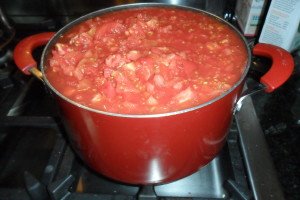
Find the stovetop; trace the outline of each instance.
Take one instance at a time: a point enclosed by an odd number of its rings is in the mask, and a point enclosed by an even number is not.
[[[0,199],[101,199],[105,198],[130,199],[140,199],[150,197],[154,199],[158,196],[167,199],[173,197],[179,198],[206,199],[264,199],[268,196],[273,196],[273,199],[283,199],[283,191],[278,180],[264,135],[257,115],[262,110],[255,111],[253,103],[261,101],[266,98],[256,96],[246,99],[241,110],[237,112],[228,137],[227,143],[220,155],[208,165],[189,177],[167,184],[144,187],[117,183],[94,172],[78,159],[70,147],[64,133],[64,128],[61,123],[55,102],[47,88],[39,81],[33,77],[25,76],[15,69],[8,78],[7,86],[1,89],[1,114],[0,125],[1,129],[0,150]],[[251,78],[247,81],[251,85]]]
[[[6,49],[1,49],[0,88],[0,199],[93,199],[155,199],[159,198],[165,199],[282,199],[300,199],[299,178],[295,175],[299,174],[299,153],[297,146],[299,142],[300,106],[299,56],[296,51],[294,55],[297,66],[293,75],[288,82],[272,94],[261,93],[245,100],[242,109],[236,113],[229,134],[227,143],[221,153],[210,163],[191,176],[174,182],[160,185],[150,186],[127,185],[113,181],[96,173],[87,167],[74,153],[65,136],[65,131],[60,119],[55,102],[47,88],[39,81],[32,77],[23,75],[15,66],[12,60],[12,49],[19,40],[27,35],[44,30],[52,30],[58,27],[48,20],[39,30],[23,24],[16,27],[16,37]],[[247,81],[248,85],[265,71],[269,61],[264,61],[259,66],[253,65]],[[212,9],[209,4],[200,3],[196,5]],[[41,48],[35,52],[37,59],[40,55]],[[14,16],[18,23],[19,16]],[[71,20],[62,15],[65,20]],[[220,4],[219,8],[225,6]],[[219,10],[216,14],[220,14]]]
[[[74,153],[65,137],[64,128],[61,123],[54,100],[45,86],[39,81],[32,77],[25,77],[17,70],[12,76],[14,86],[1,91],[6,97],[2,104],[0,124],[1,128],[0,149],[0,199],[96,199],[137,199],[150,198],[154,199],[158,197],[166,199],[178,198],[187,199],[250,199],[257,197],[262,199],[266,196],[272,195],[277,198],[282,198],[282,193],[264,139],[251,99],[246,100],[241,111],[237,113],[229,134],[227,143],[220,154],[213,161],[191,176],[170,183],[152,186],[129,185],[113,181],[94,172],[85,165]],[[261,169],[261,165],[267,167]]]

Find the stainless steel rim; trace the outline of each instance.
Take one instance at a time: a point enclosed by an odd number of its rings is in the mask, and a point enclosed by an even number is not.
[[[232,25],[226,21],[219,17],[206,11],[199,9],[189,7],[185,6],[174,5],[161,3],[136,3],[134,4],[129,4],[117,6],[99,10],[88,14],[81,17],[71,22],[58,31],[47,44],[42,54],[41,61],[41,69],[43,76],[44,81],[49,88],[57,95],[69,103],[74,105],[80,108],[93,112],[110,116],[118,117],[131,118],[152,118],[165,117],[182,114],[196,110],[207,106],[225,97],[242,84],[248,72],[250,67],[251,57],[251,52],[246,40],[242,34]],[[181,110],[171,112],[156,114],[122,114],[102,111],[94,109],[78,103],[66,97],[54,88],[48,80],[45,74],[45,66],[48,53],[51,51],[52,47],[61,36],[65,33],[71,28],[80,23],[84,21],[110,12],[129,9],[135,8],[139,8],[142,7],[162,7],[175,8],[189,10],[206,14],[224,23],[233,29],[243,42],[247,51],[248,57],[244,72],[239,80],[229,90],[225,92],[221,95],[209,101],[199,105]]]

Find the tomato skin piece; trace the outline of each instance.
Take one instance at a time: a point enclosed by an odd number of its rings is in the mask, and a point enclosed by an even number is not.
[[[165,86],[165,82],[164,78],[160,75],[155,75],[153,79],[154,83],[157,87],[164,87]]]
[[[155,89],[154,85],[150,83],[146,83],[146,88],[147,92],[151,94],[154,93],[154,89]]]
[[[63,57],[63,59],[65,59],[68,64],[72,65],[76,65],[81,61],[83,57],[81,52],[73,51],[71,52],[66,53]]]
[[[68,47],[67,45],[61,43],[57,43],[56,45],[55,43],[55,47],[57,51],[55,51],[59,54],[57,55],[65,55],[67,51]]]
[[[108,22],[101,25],[100,26],[95,33],[94,38],[96,40],[101,40],[105,35],[115,33],[120,33],[124,31],[125,30],[125,26],[120,23],[116,22]]]
[[[198,69],[198,65],[194,62],[188,60],[184,60],[183,58],[182,62],[184,69],[185,72],[187,76],[192,76],[194,72],[194,71]]]
[[[125,62],[125,61],[123,57],[119,54],[112,54],[114,55],[110,55],[105,59],[105,63],[108,67],[115,68],[121,66],[126,63]]]
[[[152,105],[157,105],[158,103],[157,99],[156,99],[152,96],[150,96],[147,100],[147,104]]]
[[[121,72],[120,71],[116,71],[114,75],[114,78],[118,85],[125,84],[127,84],[129,81],[127,77]]]
[[[138,78],[144,81],[147,81],[151,79],[154,74],[154,62],[152,58],[150,57],[142,57],[136,61],[138,68],[136,73]]]
[[[116,92],[115,87],[114,87],[112,82],[111,81],[107,81],[109,82],[106,82],[105,89],[104,87],[103,92],[106,96],[106,97],[110,98],[114,98],[116,96]]]
[[[122,104],[123,108],[122,111],[126,113],[137,112],[137,111],[139,107],[138,105],[128,101],[124,101]]]
[[[188,88],[182,91],[175,96],[175,98],[180,104],[185,102],[188,101],[192,100],[195,96],[193,92],[189,86]]]
[[[133,85],[128,79],[128,81],[117,84],[116,91],[119,93],[124,94],[128,93],[129,95],[133,93],[137,93],[138,95],[139,91],[136,87],[135,89],[134,83]]]
[[[138,105],[140,104],[142,100],[140,94],[138,93],[134,93],[135,92],[131,93],[123,93],[123,95],[122,95],[124,100],[129,101],[127,102],[133,103]]]
[[[105,68],[103,71],[103,75],[106,79],[107,78],[111,77],[111,74],[115,71],[113,69],[109,68]]]
[[[82,33],[81,33],[77,35],[70,40],[70,44],[77,46],[80,50],[86,49],[91,47],[92,45],[93,39],[94,38],[85,32],[84,32]]]
[[[132,61],[134,61],[140,58],[142,55],[139,51],[135,50],[132,50],[128,52],[126,56],[127,58],[128,59]]]
[[[66,96],[70,98],[72,95],[76,93],[76,89],[74,87],[66,86],[62,89],[62,91],[61,92]]]
[[[175,90],[181,90],[183,86],[183,83],[180,81],[177,82],[172,85]]]

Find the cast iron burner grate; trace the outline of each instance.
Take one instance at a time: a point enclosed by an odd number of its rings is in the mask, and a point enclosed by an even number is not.
[[[53,123],[48,124],[58,130],[56,141],[48,163],[45,167],[45,169],[42,177],[40,181],[29,172],[24,172],[25,186],[26,190],[31,199],[51,199],[55,200],[66,199],[86,199],[90,200],[115,199],[162,199],[222,199],[230,198],[239,199],[251,199],[252,195],[248,188],[246,177],[241,156],[238,149],[238,137],[236,128],[231,129],[227,145],[218,157],[214,159],[211,163],[194,174],[185,178],[171,183],[153,186],[141,186],[127,185],[113,181],[96,174],[79,161],[60,133],[63,132]]]

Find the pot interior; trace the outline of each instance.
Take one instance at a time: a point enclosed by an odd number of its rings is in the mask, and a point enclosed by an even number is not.
[[[162,4],[152,3],[146,4],[132,4],[114,7],[101,10],[85,15],[70,23],[57,32],[53,38],[49,42],[44,50],[42,57],[41,64],[41,69],[46,83],[51,89],[57,95],[70,103],[82,108],[95,112],[113,116],[126,117],[136,117],[141,118],[169,116],[187,112],[195,110],[211,104],[221,99],[225,96],[232,92],[235,88],[242,84],[245,77],[248,71],[250,66],[249,61],[251,56],[250,51],[246,43],[245,38],[241,35],[237,29],[227,22],[220,18],[214,15],[204,11],[198,9],[181,6]],[[64,40],[68,39],[68,34],[75,31],[80,29],[80,25],[87,22],[87,21],[92,20],[116,13],[123,13],[128,12],[133,10],[146,9],[154,9],[152,8],[160,9],[162,8],[167,9],[172,9],[179,10],[190,11],[199,15],[208,16],[215,22],[221,23],[223,25],[227,27],[234,32],[236,38],[240,41],[240,45],[238,51],[245,53],[246,57],[245,61],[242,67],[241,66],[242,71],[240,74],[238,79],[226,91],[215,97],[209,100],[196,105],[191,106],[186,108],[164,112],[152,113],[137,113],[139,114],[131,113],[121,113],[93,108],[83,104],[76,100],[68,97],[67,95],[63,94],[54,86],[54,82],[51,82],[47,74],[47,69],[50,65],[49,60],[52,56],[53,50],[58,49],[57,44],[64,42]],[[189,91],[185,92],[188,94]]]

